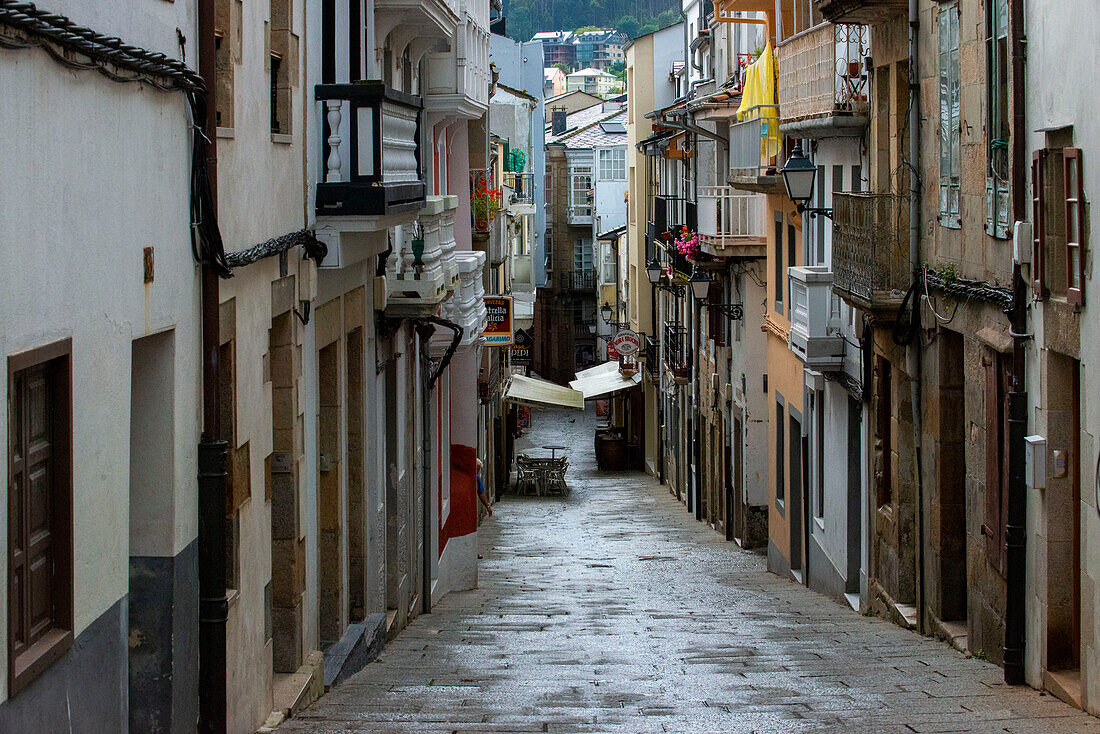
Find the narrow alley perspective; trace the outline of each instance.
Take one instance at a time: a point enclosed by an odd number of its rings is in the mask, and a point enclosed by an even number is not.
[[[505,497],[479,531],[481,562],[477,590],[450,594],[429,615],[421,616],[385,648],[380,658],[278,729],[287,732],[799,732],[1063,732],[1100,731],[1100,721],[1035,690],[1006,686],[1000,669],[877,618],[868,617],[766,571],[762,555],[740,549],[694,518],[663,486],[640,472],[599,472],[593,454],[594,411],[535,410],[532,431],[517,442],[517,450],[539,455],[544,444],[566,446],[570,493],[564,497]]]

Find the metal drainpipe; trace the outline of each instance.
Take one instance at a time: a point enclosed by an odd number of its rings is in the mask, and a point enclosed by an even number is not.
[[[918,0],[909,0],[909,87],[910,103],[909,120],[910,148],[909,152],[910,188],[909,196],[910,216],[909,234],[911,278],[915,278],[920,266],[920,182],[919,174],[920,148],[919,124],[920,120],[920,82],[918,60],[919,13]],[[922,634],[925,630],[924,598],[925,588],[922,446],[922,398],[920,344],[919,330],[908,350],[914,440],[914,458],[916,478],[917,583],[916,596],[918,615],[917,629]],[[920,301],[918,297],[912,305],[919,315]]]
[[[202,374],[203,429],[198,449],[199,642],[199,710],[198,731],[202,734],[224,734],[227,729],[226,623],[227,619],[225,509],[228,445],[222,440],[218,416],[219,293],[218,275],[208,263],[201,266]],[[208,142],[205,147],[208,171],[215,211],[206,213],[216,217],[217,185],[216,118],[215,88],[216,66],[214,42],[215,18],[214,0],[201,0],[198,6],[198,41],[199,71],[206,85],[206,119],[192,121],[203,126],[203,132],[193,131],[195,135],[204,134]]]
[[[1025,334],[1027,327],[1027,292],[1019,261],[1013,263],[1013,304],[1011,310],[1011,324],[1013,336],[1013,363],[1011,391],[1009,397],[1009,468],[1008,515],[1006,525],[1006,607],[1004,657],[1004,680],[1011,685],[1024,685],[1024,650],[1026,638],[1026,531],[1025,438],[1027,434],[1028,396],[1025,383],[1026,375]],[[1027,151],[1024,102],[1025,67],[1024,46],[1024,0],[1011,0],[1010,7],[1012,82],[1011,88],[1013,117],[1011,132],[1012,156],[1012,194],[1014,221],[1027,220],[1029,197],[1026,192]]]
[[[429,340],[434,330],[430,325],[418,324],[416,330],[419,339],[422,386],[422,431],[423,465],[422,530],[423,537],[422,556],[422,599],[421,610],[423,614],[430,614],[432,606],[432,527],[431,516],[432,494],[432,467],[431,392],[431,361],[429,353]]]

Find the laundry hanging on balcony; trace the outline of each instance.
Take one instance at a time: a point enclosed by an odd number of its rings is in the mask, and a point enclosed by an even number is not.
[[[779,154],[780,148],[777,67],[773,48],[769,40],[757,60],[746,68],[741,102],[738,111],[738,121],[761,119],[760,135],[761,155],[762,160],[773,158]]]

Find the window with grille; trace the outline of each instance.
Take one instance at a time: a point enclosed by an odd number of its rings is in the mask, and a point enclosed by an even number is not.
[[[940,146],[939,178],[940,188],[940,222],[944,227],[961,228],[960,205],[961,158],[960,140],[961,102],[959,75],[959,13],[957,4],[953,4],[942,9],[939,16],[939,74]]]
[[[623,149],[604,149],[599,151],[599,179],[620,181],[626,179],[626,151]]]
[[[72,521],[71,344],[69,340],[9,358],[8,531],[8,668],[9,696],[19,691],[70,648],[73,638]]]

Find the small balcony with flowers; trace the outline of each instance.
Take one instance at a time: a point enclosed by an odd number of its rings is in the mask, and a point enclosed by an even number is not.
[[[472,232],[474,248],[486,253],[490,266],[502,263],[506,255],[502,228],[492,226],[504,207],[502,190],[495,185],[493,168],[487,169],[471,169],[470,174],[470,185]]]
[[[358,234],[384,230],[395,225],[411,222],[424,204],[426,188],[421,176],[419,131],[422,111],[421,98],[391,89],[379,80],[345,84],[324,84],[315,86],[315,99],[320,108],[323,125],[317,143],[323,167],[316,190],[316,204],[318,237],[327,243],[333,256],[326,265],[339,267],[343,240],[354,241]]]
[[[783,40],[778,46],[780,132],[800,138],[859,134],[867,124],[869,111],[869,77],[865,63],[870,54],[870,30],[866,25],[823,22]],[[808,5],[811,0],[800,0]]]

